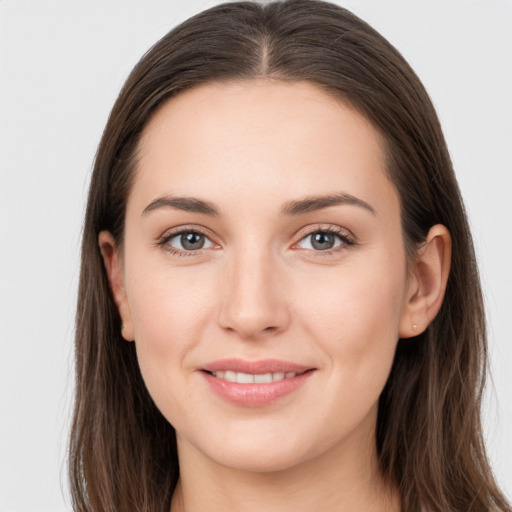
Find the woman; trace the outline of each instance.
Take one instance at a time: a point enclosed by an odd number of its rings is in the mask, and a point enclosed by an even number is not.
[[[77,321],[77,395],[70,451],[72,490],[76,511],[288,510],[455,511],[511,510],[489,470],[481,435],[480,400],[485,377],[486,344],[483,307],[470,234],[446,146],[434,109],[421,83],[397,51],[368,25],[339,7],[312,0],[295,0],[268,4],[230,3],[205,11],[174,29],[148,52],[130,75],[111,113],[96,158],[85,223]]]

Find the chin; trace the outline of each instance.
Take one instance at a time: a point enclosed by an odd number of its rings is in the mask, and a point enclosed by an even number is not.
[[[225,467],[242,472],[255,473],[272,473],[284,471],[297,466],[303,461],[298,453],[286,453],[281,451],[259,450],[253,450],[235,451],[227,450],[220,454],[215,462]]]
[[[307,439],[299,439],[300,435],[294,439],[289,435],[278,434],[274,432],[268,435],[258,434],[239,436],[232,436],[215,441],[210,437],[208,444],[203,447],[194,445],[214,462],[222,466],[243,472],[266,473],[284,471],[296,466],[318,455],[323,451],[323,447],[308,446]]]

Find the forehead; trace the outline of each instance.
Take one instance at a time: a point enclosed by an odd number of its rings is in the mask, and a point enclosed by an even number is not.
[[[383,195],[397,196],[385,170],[385,146],[377,130],[357,111],[313,84],[304,82],[293,83],[264,80],[233,83],[216,83],[201,85],[181,93],[164,104],[154,115],[143,131],[139,147],[138,167],[133,192],[138,196],[143,195],[146,202],[161,194],[207,195],[209,200],[225,202],[234,196],[247,206],[260,194],[264,194],[268,206],[282,202],[284,196],[299,196],[330,193],[337,187],[342,192],[365,196],[364,200],[381,201]]]

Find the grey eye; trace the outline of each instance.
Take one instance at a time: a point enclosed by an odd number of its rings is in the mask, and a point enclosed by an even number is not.
[[[318,232],[311,235],[311,244],[314,249],[320,250],[324,250],[333,248],[335,243],[335,237],[333,234],[322,232]]]
[[[196,231],[184,231],[170,236],[165,243],[171,247],[180,251],[192,251],[210,248],[214,245],[206,235]]]
[[[347,242],[344,237],[337,234],[326,231],[318,231],[305,236],[299,243],[301,248],[318,251],[323,251],[335,248],[340,246]]]
[[[181,244],[184,249],[189,250],[197,250],[203,248],[205,241],[205,236],[199,233],[193,232],[189,232],[181,234],[180,239]]]

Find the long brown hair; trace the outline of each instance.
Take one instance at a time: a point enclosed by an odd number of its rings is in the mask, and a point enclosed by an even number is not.
[[[381,473],[400,490],[403,511],[417,511],[424,508],[433,512],[510,511],[510,506],[495,484],[485,452],[479,418],[487,355],[484,311],[473,246],[462,202],[438,118],[423,85],[397,50],[370,26],[339,6],[315,0],[288,0],[261,5],[249,2],[226,3],[202,12],[171,31],[151,48],[130,74],[112,110],[97,153],[89,194],[83,236],[82,259],[76,322],[76,397],[69,452],[71,491],[75,511],[102,512],[136,511],[167,512],[179,475],[175,433],[151,400],[140,374],[133,343],[125,343],[120,334],[120,319],[112,298],[98,245],[98,232],[109,229],[120,248],[122,244],[126,203],[136,166],[136,150],[143,128],[161,103],[191,86],[214,81],[234,81],[266,77],[280,81],[309,81],[353,106],[377,128],[387,144],[387,171],[400,196],[404,243],[411,257],[431,226],[438,223],[448,226],[453,242],[452,266],[444,301],[439,314],[423,334],[409,340],[399,340],[391,375],[380,398],[376,442]]]

